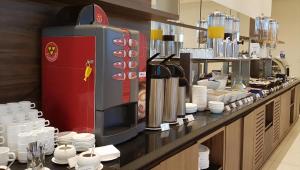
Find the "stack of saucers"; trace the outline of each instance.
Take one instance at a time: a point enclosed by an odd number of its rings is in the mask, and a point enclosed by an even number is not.
[[[197,104],[191,103],[186,103],[186,114],[189,114],[197,112]]]
[[[57,144],[59,145],[72,144],[73,142],[73,136],[77,135],[77,132],[69,131],[66,131],[58,133],[57,138]]]
[[[204,169],[210,168],[209,167],[209,148],[203,145],[200,145],[199,150],[199,170]]]
[[[76,151],[83,152],[81,151],[86,151],[90,148],[94,147],[95,145],[95,135],[90,133],[79,133],[77,134],[73,136],[72,135],[72,140],[74,147],[75,145]]]

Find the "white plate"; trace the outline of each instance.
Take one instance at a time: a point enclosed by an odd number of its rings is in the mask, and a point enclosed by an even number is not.
[[[68,161],[65,162],[57,161],[54,156],[51,160],[53,163],[61,165],[65,165],[68,164]]]
[[[98,147],[94,148],[94,152],[98,154],[100,157],[102,162],[103,161],[110,161],[116,159],[120,157],[120,152],[117,148],[112,145],[105,145],[107,146]],[[91,148],[90,151],[92,150]]]

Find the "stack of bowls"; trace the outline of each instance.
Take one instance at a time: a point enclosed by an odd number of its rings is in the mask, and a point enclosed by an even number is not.
[[[73,136],[72,135],[72,140],[74,147],[75,145],[76,151],[82,152],[80,151],[86,151],[95,146],[95,141],[96,143],[95,136],[96,135],[89,133],[79,133],[77,134]]]
[[[191,103],[186,103],[186,112],[185,110],[186,114],[189,114],[197,112],[197,104]]]
[[[209,152],[210,154],[209,148],[203,145],[200,145],[199,148],[199,170],[201,169],[205,169],[209,168]]]
[[[212,113],[218,114],[223,113],[224,109],[224,107],[225,107],[223,102],[215,101],[210,101],[208,105],[209,109]]]

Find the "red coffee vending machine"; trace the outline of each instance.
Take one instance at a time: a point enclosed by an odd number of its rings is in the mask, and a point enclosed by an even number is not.
[[[99,6],[93,4],[84,7],[77,14],[77,19],[71,17],[74,11],[70,12],[68,8],[62,10],[61,13],[70,13],[68,21],[76,21],[75,25],[51,27],[43,29],[42,38],[42,107],[45,115],[48,120],[62,131],[92,132],[96,134],[96,145],[116,144],[127,140],[135,136],[144,129],[145,123],[145,114],[143,114],[144,100],[138,100],[143,99],[143,95],[145,80],[146,62],[147,54],[145,37],[138,31],[108,26],[108,20],[106,14]]]

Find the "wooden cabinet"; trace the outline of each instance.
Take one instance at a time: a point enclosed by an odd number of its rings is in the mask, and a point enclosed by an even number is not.
[[[281,106],[280,121],[280,137],[282,140],[286,134],[289,128],[290,120],[290,111],[291,95],[291,91],[288,91],[281,95]]]
[[[281,110],[280,112],[281,106],[281,99],[282,98],[278,97],[274,100],[274,105],[273,122],[273,148],[274,148],[279,144],[280,140],[280,118]]]
[[[198,145],[196,144],[182,151],[175,155],[160,163],[159,165],[152,169],[153,170],[198,170],[198,163],[199,149]]]
[[[264,153],[264,148],[265,116],[265,107],[261,106],[245,117],[244,118],[244,128],[243,149],[243,160],[242,169],[245,170],[250,170],[259,169],[263,163]]]
[[[295,108],[296,112],[295,111],[296,115],[296,120],[298,120],[300,112],[300,85],[297,85],[295,89],[296,104]]]
[[[236,121],[227,126],[226,125],[225,132],[225,170],[239,170],[241,169],[242,151],[242,135],[243,123],[242,119],[240,119]]]

